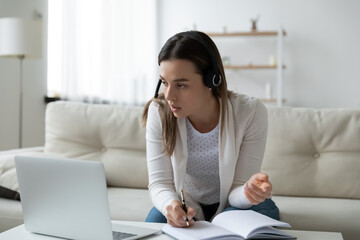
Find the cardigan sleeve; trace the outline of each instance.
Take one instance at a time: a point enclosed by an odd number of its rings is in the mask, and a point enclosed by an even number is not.
[[[149,179],[149,185],[148,185],[150,196],[155,207],[160,211],[166,216],[166,206],[170,204],[171,200],[178,199],[174,185],[173,170],[171,160],[164,148],[162,136],[162,126],[160,118],[158,111],[158,105],[153,102],[149,105],[148,116],[146,127],[146,147],[147,163]]]
[[[254,174],[260,171],[265,149],[267,136],[268,122],[267,109],[259,100],[255,99],[253,102],[253,110],[245,129],[243,139],[240,148],[239,156],[237,162],[233,184],[228,197],[229,203],[231,206],[239,208],[249,208],[251,205],[244,193],[244,185],[250,178]]]

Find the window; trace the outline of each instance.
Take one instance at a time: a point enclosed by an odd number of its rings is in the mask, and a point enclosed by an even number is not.
[[[156,17],[156,0],[56,0],[58,1],[48,1],[48,95],[73,100],[79,100],[91,102],[100,102],[134,104],[142,104],[151,98],[157,79],[157,49],[156,42],[157,38]]]

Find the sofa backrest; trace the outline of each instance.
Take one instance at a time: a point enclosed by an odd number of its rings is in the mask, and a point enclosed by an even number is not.
[[[313,109],[282,107],[268,107],[269,125],[268,136],[262,170],[268,174],[273,185],[274,195],[320,197],[360,198],[360,186],[358,182],[360,178],[360,110],[334,109]],[[46,139],[44,149],[45,153],[58,154],[64,157],[100,161],[104,163],[108,186],[120,187],[147,188],[148,182],[148,177],[146,161],[146,153],[145,130],[141,125],[142,107],[127,107],[115,105],[99,105],[69,102],[55,102],[48,104],[46,112]]]
[[[268,109],[269,121],[268,137],[262,169],[261,170],[269,174],[273,187],[274,194],[278,195],[319,197],[360,198],[360,110],[340,109],[323,109],[321,110],[313,109],[282,107],[282,108],[273,107]]]
[[[146,160],[146,155],[145,130],[142,126],[141,120],[143,107],[127,107],[115,105],[102,105],[57,101],[59,102],[48,103],[46,111],[46,131],[44,153],[58,154],[66,158],[73,158],[99,161],[103,162],[108,185],[116,187],[147,188],[148,182],[148,178]]]

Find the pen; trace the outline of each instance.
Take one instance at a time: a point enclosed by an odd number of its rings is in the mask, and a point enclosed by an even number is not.
[[[182,206],[182,207],[185,212],[186,213],[187,213],[187,209],[186,205],[185,200],[183,189],[180,189],[181,194]],[[189,221],[187,217],[186,218],[186,224],[188,228],[189,226]]]

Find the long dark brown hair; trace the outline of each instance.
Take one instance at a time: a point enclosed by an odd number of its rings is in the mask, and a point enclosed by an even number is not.
[[[158,56],[158,62],[159,66],[162,61],[177,59],[189,60],[195,65],[197,72],[203,76],[212,66],[212,60],[211,55],[205,47],[196,39],[186,36],[189,32],[186,32],[187,34],[179,33],[171,37],[162,48]],[[161,93],[157,98],[153,98],[145,105],[143,113],[143,125],[146,126],[149,105],[153,101],[159,104],[159,113],[162,125],[162,136],[165,150],[170,157],[174,150],[176,142],[176,136],[177,120],[173,113],[172,113],[163,93]],[[196,31],[191,31],[190,34],[198,34],[206,42],[213,52],[214,57],[215,56],[222,80],[220,85],[212,90],[213,95],[221,100],[221,133],[222,131],[227,110],[227,104],[228,94],[227,85],[222,62],[219,52],[215,44],[209,36],[202,32]]]

